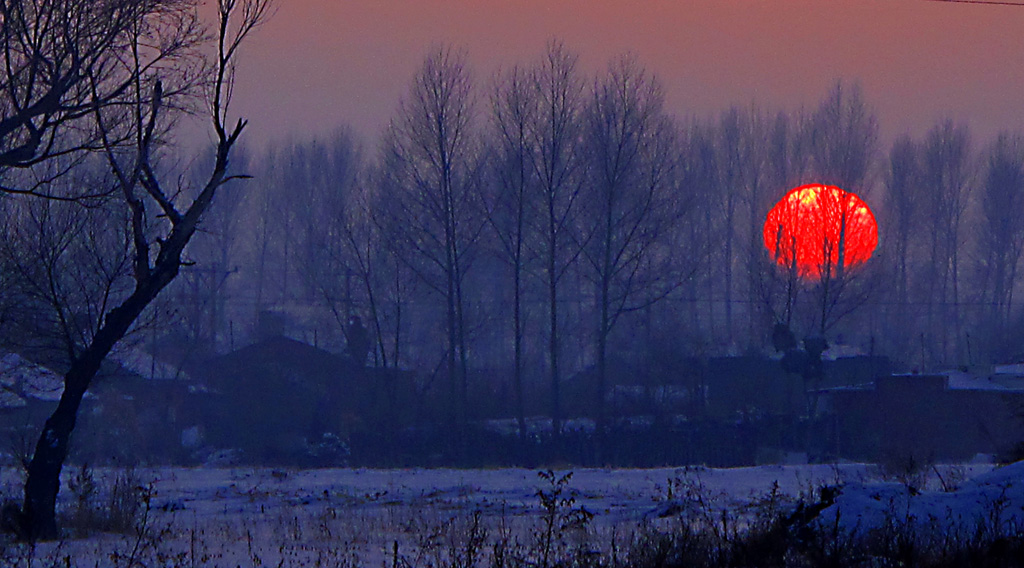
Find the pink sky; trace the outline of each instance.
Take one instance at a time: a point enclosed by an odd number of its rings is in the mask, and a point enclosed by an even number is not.
[[[251,120],[250,142],[320,137],[347,123],[368,138],[374,137],[389,119],[430,46],[446,43],[467,49],[478,86],[486,87],[497,67],[534,60],[543,50],[546,40],[556,36],[581,55],[587,71],[596,71],[611,57],[629,50],[664,82],[670,109],[678,116],[708,116],[734,104],[790,109],[816,105],[836,79],[859,80],[869,101],[876,109],[885,139],[906,132],[917,135],[945,116],[970,124],[977,141],[986,141],[1002,128],[1024,131],[1024,8],[906,0],[280,0],[277,16],[249,42],[242,54],[235,110]]]

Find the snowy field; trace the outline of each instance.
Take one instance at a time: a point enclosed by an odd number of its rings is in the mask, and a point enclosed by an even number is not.
[[[551,495],[560,487],[534,471],[521,469],[471,470],[432,469],[390,470],[341,469],[306,470],[169,468],[136,470],[136,479],[153,490],[143,536],[103,534],[39,546],[33,553],[37,559],[71,556],[74,565],[128,565],[132,557],[153,559],[153,565],[250,566],[441,566],[467,547],[467,540],[477,535],[490,543],[501,537],[526,545],[541,535],[545,518],[539,491]],[[561,488],[560,498],[574,498],[557,504],[559,516],[584,509],[593,515],[584,530],[564,530],[565,546],[581,546],[605,553],[644,526],[668,528],[687,512],[727,512],[742,523],[743,511],[773,494],[784,504],[813,495],[823,485],[844,487],[836,505],[843,508],[839,517],[852,531],[882,520],[895,506],[917,518],[986,514],[985,506],[1001,496],[1004,511],[1024,511],[1024,484],[1014,490],[1014,479],[1024,479],[1024,469],[1020,464],[997,469],[990,465],[946,466],[924,469],[913,480],[881,475],[876,465],[842,464],[713,469],[699,467],[638,470],[577,469]],[[2,478],[7,495],[16,495],[17,480],[9,469]],[[94,474],[101,487],[108,487],[116,471],[97,469]],[[835,522],[835,506],[822,513],[822,518]],[[26,560],[26,551],[9,549],[6,553]],[[74,497],[65,489],[62,497],[69,502]],[[963,488],[950,493],[953,483]],[[556,479],[570,471],[556,472]]]

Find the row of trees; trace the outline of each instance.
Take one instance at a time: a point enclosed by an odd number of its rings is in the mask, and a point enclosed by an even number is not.
[[[200,305],[223,305],[192,327],[208,346],[225,337],[226,320],[252,320],[261,309],[287,310],[323,344],[342,346],[344,323],[352,313],[364,316],[374,340],[377,365],[414,367],[443,379],[450,420],[464,422],[474,372],[495,368],[505,373],[521,428],[529,392],[547,392],[545,412],[560,424],[566,378],[586,370],[598,418],[609,383],[609,356],[642,360],[663,349],[696,353],[763,351],[769,344],[773,324],[786,323],[800,336],[824,334],[900,360],[910,368],[1013,359],[1012,342],[1002,341],[1018,322],[1012,298],[1019,241],[1022,147],[1010,133],[981,148],[972,147],[967,127],[944,120],[919,140],[902,136],[886,154],[879,141],[877,120],[858,87],[839,82],[814,109],[774,113],[754,107],[731,107],[714,120],[681,119],[666,112],[659,80],[631,56],[618,57],[596,76],[582,71],[576,55],[556,41],[533,63],[512,66],[481,82],[470,73],[463,53],[444,48],[426,58],[377,148],[364,149],[347,130],[328,140],[276,146],[255,160],[256,189],[223,206],[222,215],[238,227],[203,239],[219,276],[194,270],[186,280]],[[858,270],[822,270],[814,283],[776,265],[764,249],[762,228],[767,211],[788,189],[812,181],[833,184],[858,194],[873,206],[883,234],[874,258]]]
[[[589,368],[594,382],[588,390],[600,417],[609,380],[609,355],[643,359],[659,349],[699,352],[762,349],[775,323],[785,322],[804,335],[826,333],[866,301],[875,300],[875,328],[861,327],[868,318],[848,319],[849,327],[887,346],[882,320],[890,312],[875,284],[887,274],[886,254],[857,272],[831,274],[815,285],[801,282],[795,272],[777,269],[764,251],[761,234],[766,211],[789,188],[812,181],[830,182],[860,194],[880,208],[885,184],[875,118],[857,88],[839,83],[813,112],[771,113],[754,108],[730,108],[715,120],[681,120],[667,113],[659,81],[632,56],[618,57],[596,76],[583,72],[575,54],[556,41],[534,62],[505,69],[486,82],[475,81],[461,52],[440,48],[425,60],[377,148],[366,150],[344,129],[331,139],[277,146],[252,161],[256,188],[214,207],[217,231],[199,236],[192,251],[202,268],[188,271],[175,299],[195,345],[222,345],[238,332],[231,322],[254,321],[261,310],[287,311],[315,334],[306,338],[341,348],[345,322],[355,313],[369,322],[377,365],[414,367],[443,379],[448,418],[457,424],[466,421],[473,373],[495,368],[505,373],[521,429],[529,392],[547,392],[544,412],[560,425],[566,377]]]

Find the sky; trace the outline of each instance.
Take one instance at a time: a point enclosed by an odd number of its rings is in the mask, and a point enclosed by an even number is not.
[[[446,44],[466,50],[477,85],[483,93],[498,68],[536,60],[548,40],[556,37],[579,54],[586,71],[594,74],[620,53],[633,52],[665,85],[668,109],[679,117],[710,117],[733,104],[785,110],[816,106],[836,80],[859,81],[878,117],[883,142],[905,133],[920,136],[939,120],[950,118],[970,125],[976,142],[985,143],[1005,128],[1024,132],[1024,7],[909,0],[280,0],[275,17],[249,41],[241,55],[234,110],[250,120],[249,141],[258,145],[325,137],[343,126],[352,127],[371,147],[412,82],[412,77],[431,48]]]

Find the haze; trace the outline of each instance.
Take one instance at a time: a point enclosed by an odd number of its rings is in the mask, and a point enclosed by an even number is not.
[[[734,104],[756,104],[788,110],[816,104],[836,79],[859,80],[879,119],[883,141],[904,133],[920,135],[938,119],[949,118],[968,123],[975,135],[986,140],[1002,128],[1020,128],[1024,67],[1024,8],[911,0],[857,0],[762,2],[705,1],[679,2],[658,0],[639,3],[610,1],[476,0],[304,0],[281,2],[276,17],[247,46],[241,62],[236,110],[252,120],[249,142],[310,138],[349,124],[365,138],[374,139],[389,118],[430,46],[446,43],[467,49],[478,83],[486,83],[497,68],[536,58],[550,37],[561,38],[595,71],[616,54],[631,50],[665,82],[669,106],[678,116],[707,116]]]

